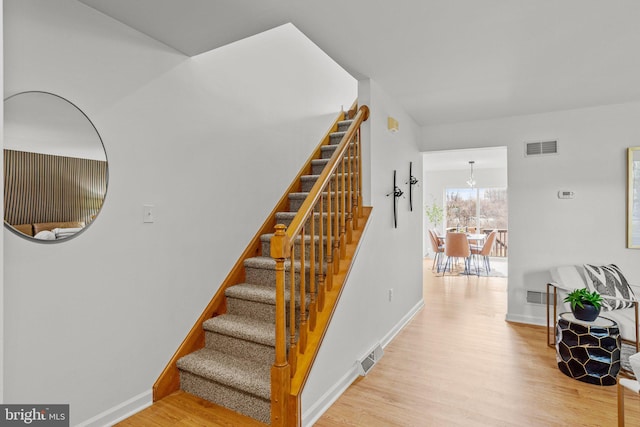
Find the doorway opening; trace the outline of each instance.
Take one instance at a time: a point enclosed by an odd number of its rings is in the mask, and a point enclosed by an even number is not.
[[[423,196],[425,212],[423,224],[423,252],[426,258],[436,256],[429,235],[429,229],[443,237],[450,231],[466,232],[476,237],[481,234],[487,236],[495,230],[495,239],[491,247],[489,258],[491,269],[483,273],[496,277],[508,277],[508,220],[507,177],[507,147],[488,147],[486,148],[427,152],[423,153]]]

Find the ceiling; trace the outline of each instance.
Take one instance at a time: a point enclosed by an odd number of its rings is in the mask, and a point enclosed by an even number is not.
[[[356,78],[372,78],[422,126],[586,107],[640,100],[640,2],[635,0],[401,0],[396,2],[377,0],[94,0],[80,1],[188,55],[196,55],[288,22],[292,23]]]

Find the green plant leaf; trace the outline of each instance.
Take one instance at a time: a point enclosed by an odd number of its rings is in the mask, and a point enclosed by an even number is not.
[[[596,291],[591,292],[586,288],[582,288],[580,289],[576,289],[571,292],[565,297],[564,302],[567,302],[571,304],[571,308],[574,309],[577,307],[584,308],[585,303],[592,305],[596,308],[601,308],[602,296]]]

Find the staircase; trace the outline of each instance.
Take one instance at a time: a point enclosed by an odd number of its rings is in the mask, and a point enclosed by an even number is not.
[[[171,383],[164,395],[178,384],[172,370],[179,369],[179,385],[182,390],[265,423],[276,425],[297,425],[300,421],[294,410],[286,407],[291,389],[291,378],[309,371],[312,359],[303,370],[296,369],[298,354],[305,353],[308,334],[320,334],[317,347],[306,349],[307,356],[316,353],[324,331],[314,331],[318,314],[318,303],[325,305],[325,280],[330,287],[334,272],[338,271],[335,250],[346,243],[340,232],[345,233],[346,211],[352,216],[350,201],[357,202],[361,187],[351,187],[360,171],[353,171],[356,139],[360,135],[352,124],[354,120],[342,116],[337,119],[331,130],[315,151],[275,210],[262,228],[268,230],[270,225],[279,223],[279,238],[283,237],[285,228],[300,220],[299,209],[311,203],[306,199],[314,197],[319,200],[306,215],[301,234],[291,238],[289,247],[283,251],[290,259],[274,259],[270,255],[282,249],[282,240],[272,249],[275,233],[260,233],[257,247],[246,251],[236,269],[235,280],[221,288],[223,294],[216,295],[203,315],[201,324],[193,327],[192,334],[202,334],[196,327],[204,331],[204,339],[191,339],[192,345],[185,347],[188,337],[154,387],[154,400],[158,400],[158,384],[164,382]],[[319,307],[332,311],[324,315],[326,328],[334,307]],[[325,169],[328,164],[343,164],[332,168],[336,171],[329,175]],[[281,266],[280,286],[277,278],[278,262]],[[277,316],[281,318],[281,330],[277,332]],[[271,374],[277,364],[281,376]],[[272,398],[272,390],[277,390],[282,396]],[[298,398],[306,377],[299,382]],[[367,119],[358,114],[358,124]],[[352,141],[343,141],[347,132]],[[203,347],[188,353],[187,348]],[[328,184],[316,183],[322,177]],[[343,149],[339,155],[333,156],[337,149]],[[281,345],[277,352],[278,341]]]

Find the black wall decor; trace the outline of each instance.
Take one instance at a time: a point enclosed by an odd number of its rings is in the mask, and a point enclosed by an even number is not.
[[[394,170],[393,175],[393,184],[394,190],[386,195],[387,197],[391,195],[393,195],[393,202],[394,224],[394,228],[397,228],[397,216],[398,198],[402,196],[404,194],[402,190],[397,186],[396,181],[396,170]]]
[[[413,192],[413,186],[418,184],[419,180],[412,174],[412,162],[410,162],[409,173],[409,181],[405,184],[409,184],[409,197],[410,209],[412,212],[413,208],[412,196]]]

